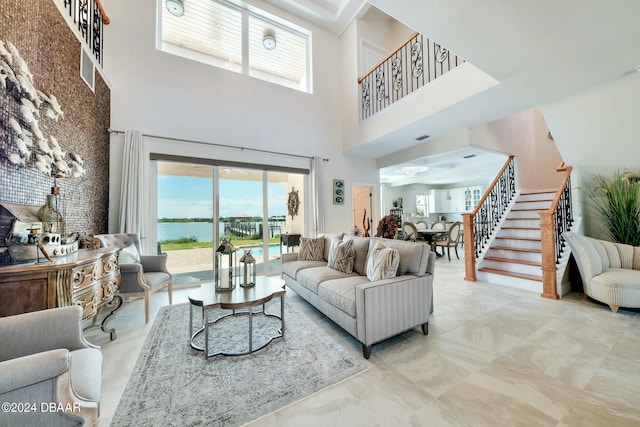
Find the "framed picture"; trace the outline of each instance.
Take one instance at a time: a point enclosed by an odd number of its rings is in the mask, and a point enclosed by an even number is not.
[[[333,204],[340,205],[344,205],[345,195],[345,191],[344,180],[338,179],[333,179]]]

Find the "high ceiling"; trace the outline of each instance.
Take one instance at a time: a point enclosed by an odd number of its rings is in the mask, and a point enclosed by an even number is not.
[[[267,2],[330,31],[339,36],[347,26],[353,20],[360,10],[367,2],[367,0],[266,0]]]
[[[532,107],[541,107],[563,98],[624,77],[637,72],[640,65],[640,0],[618,0],[612,3],[599,0],[542,0],[538,1],[470,0],[443,1],[439,0],[368,0],[371,4],[404,24],[442,44],[500,82],[497,86],[368,143],[352,153],[376,157],[386,156],[400,140],[403,144],[419,144],[415,139],[417,135],[430,134],[432,139],[462,128],[466,128],[500,119]],[[266,0],[272,4],[339,34],[366,2],[359,0]]]
[[[500,82],[497,86],[430,116],[369,143],[363,152],[375,152],[377,157],[385,155],[385,149],[400,141],[415,141],[416,135],[430,134],[433,138],[460,129],[500,119],[532,107],[541,107],[560,99],[635,73],[640,64],[640,24],[640,2],[636,0],[619,0],[614,3],[597,0],[542,0],[538,1],[470,0],[443,1],[435,0],[370,0],[371,4],[408,26],[442,44]]]

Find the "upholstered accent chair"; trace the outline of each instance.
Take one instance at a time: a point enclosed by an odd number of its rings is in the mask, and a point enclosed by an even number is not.
[[[437,248],[441,247],[444,256],[444,248],[447,248],[447,253],[449,261],[451,260],[450,249],[454,248],[456,256],[459,260],[458,250],[457,247],[458,247],[460,231],[462,223],[458,221],[453,223],[446,232],[441,239],[437,239],[432,242],[434,252],[436,252]]]
[[[121,234],[104,234],[95,236],[101,243],[102,247],[118,247],[134,253],[133,259],[129,258],[124,262],[121,254],[119,264],[121,275],[120,293],[125,297],[143,296],[145,305],[145,323],[149,323],[150,311],[150,294],[168,287],[168,294],[169,304],[172,304],[172,276],[166,265],[167,255],[140,255],[140,242],[138,234],[119,233]],[[139,259],[135,257],[136,251]]]
[[[0,424],[8,426],[98,426],[103,357],[99,348],[85,341],[82,330],[82,307],[74,305],[0,318],[0,401],[18,405],[14,410],[0,412]],[[34,405],[25,409],[25,404]]]
[[[564,232],[563,236],[569,247],[578,267],[583,286],[584,294],[597,301],[607,304],[613,312],[617,312],[619,307],[628,308],[640,308],[640,247],[587,237],[573,232]]]

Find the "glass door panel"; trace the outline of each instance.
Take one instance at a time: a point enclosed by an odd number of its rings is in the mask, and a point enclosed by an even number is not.
[[[167,267],[174,276],[174,286],[213,280],[213,232],[214,228],[213,211],[213,166],[161,161],[158,164],[158,217],[157,221],[158,251],[167,254]]]

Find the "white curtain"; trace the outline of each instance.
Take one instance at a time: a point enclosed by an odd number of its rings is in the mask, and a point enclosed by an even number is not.
[[[143,176],[144,161],[143,157],[142,134],[140,131],[125,130],[122,177],[121,186],[119,218],[119,233],[137,233],[143,239],[143,191],[144,187]]]
[[[312,160],[310,178],[311,184],[312,216],[312,234],[316,236],[321,233],[325,233],[325,224],[324,220],[325,216],[325,196],[323,167],[324,160],[319,157],[314,157]]]

